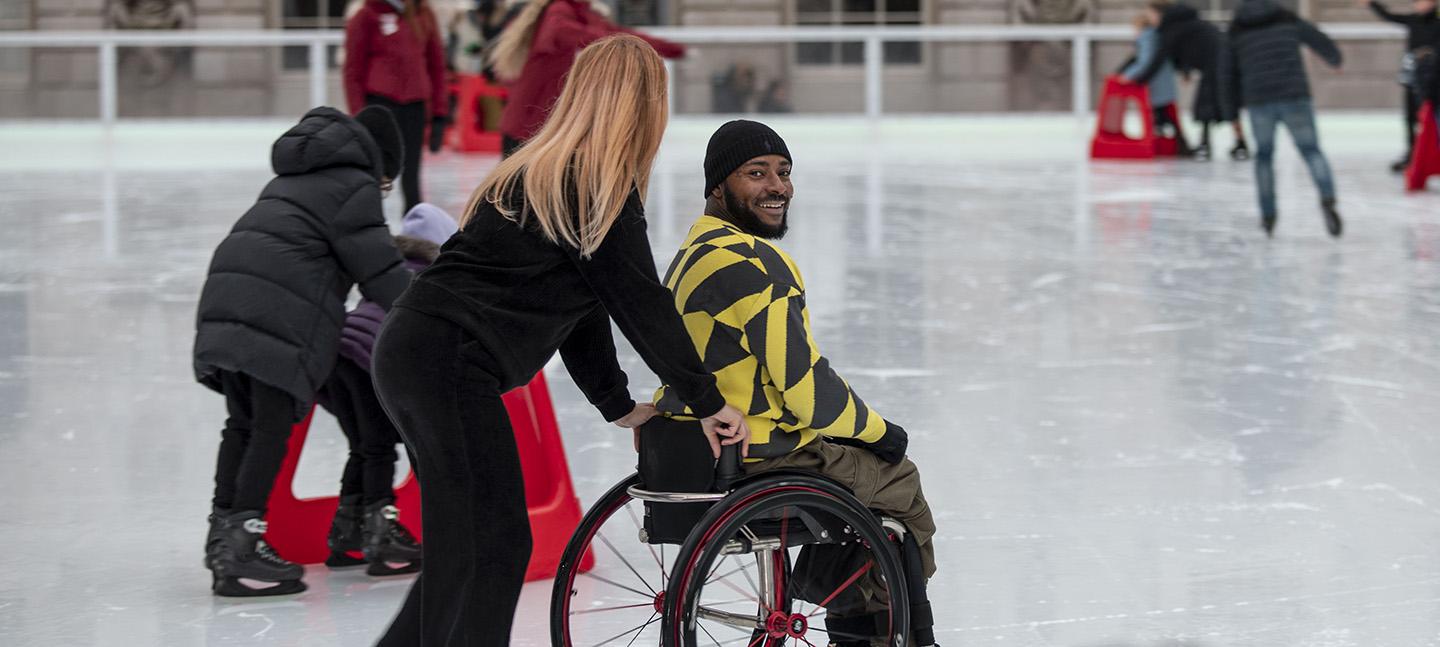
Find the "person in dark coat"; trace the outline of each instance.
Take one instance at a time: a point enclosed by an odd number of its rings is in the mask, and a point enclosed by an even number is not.
[[[1171,4],[1166,0],[1156,0],[1147,7],[1160,35],[1161,53],[1147,66],[1133,75],[1132,82],[1146,85],[1152,76],[1160,72],[1164,62],[1170,61],[1176,70],[1187,76],[1198,71],[1201,76],[1192,104],[1192,117],[1201,124],[1201,140],[1193,155],[1200,159],[1210,159],[1210,124],[1226,121],[1233,122],[1236,143],[1229,153],[1233,159],[1241,160],[1250,158],[1243,129],[1238,119],[1238,110],[1229,110],[1221,103],[1217,89],[1216,67],[1223,44],[1223,34],[1213,25],[1202,19],[1194,8],[1184,4]]]
[[[348,442],[349,454],[342,479],[338,506],[327,541],[332,552],[325,564],[333,567],[356,566],[368,562],[371,575],[390,575],[418,571],[421,561],[421,546],[400,522],[393,482],[400,436],[378,400],[371,376],[372,351],[386,313],[379,303],[365,299],[347,315],[340,345],[340,358],[320,394],[320,402],[335,416]],[[409,271],[419,273],[435,261],[441,245],[459,229],[454,219],[441,209],[428,203],[421,203],[407,213],[395,241]],[[348,555],[353,552],[362,552],[363,560]]]
[[[1418,114],[1421,103],[1419,96],[1414,90],[1415,85],[1414,64],[1416,54],[1423,48],[1440,48],[1440,17],[1435,0],[1415,0],[1412,5],[1413,13],[1392,13],[1377,0],[1359,0],[1358,4],[1369,8],[1382,20],[1406,26],[1407,31],[1406,54],[1402,64],[1400,78],[1404,96],[1402,103],[1406,128],[1405,133],[1405,154],[1391,165],[1391,171],[1398,173],[1405,170],[1413,153],[1412,147],[1416,137],[1418,122]]]
[[[1272,0],[1243,0],[1234,12],[1229,32],[1229,41],[1220,66],[1222,100],[1230,111],[1242,102],[1247,107],[1257,144],[1255,169],[1263,227],[1268,235],[1273,235],[1277,214],[1273,167],[1274,143],[1277,126],[1284,124],[1304,159],[1321,196],[1321,205],[1327,230],[1333,238],[1341,236],[1342,224],[1336,206],[1336,193],[1331,169],[1320,147],[1309,85],[1300,49],[1302,45],[1310,47],[1331,67],[1339,68],[1342,63],[1342,54],[1334,42],[1311,23],[1300,18]]]
[[[423,200],[421,189],[421,162],[427,124],[431,134],[429,145],[431,152],[438,152],[449,117],[449,103],[444,50],[437,21],[426,0],[366,0],[360,10],[346,22],[345,51],[343,79],[349,109],[354,112],[368,105],[381,105],[394,114],[403,137],[406,155],[401,183],[407,211]]]
[[[364,295],[387,309],[407,286],[411,275],[404,268],[382,214],[382,187],[388,187],[403,158],[397,125],[384,108],[366,108],[354,119],[330,107],[315,108],[274,143],[271,161],[276,175],[215,251],[199,301],[193,363],[196,380],[226,397],[228,414],[219,451],[206,564],[214,573],[213,591],[221,596],[276,595],[303,591],[302,568],[278,557],[263,541],[265,508],[285,453],[292,425],[307,413],[316,393],[332,371],[340,342],[346,296],[356,282]],[[240,578],[279,584],[258,590],[239,583]]]

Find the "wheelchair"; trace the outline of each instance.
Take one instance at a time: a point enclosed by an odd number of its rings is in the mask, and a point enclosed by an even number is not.
[[[639,470],[610,488],[587,512],[568,544],[555,577],[550,616],[552,645],[568,647],[655,645],[682,647],[705,645],[760,647],[799,646],[811,647],[933,644],[932,621],[917,547],[900,522],[866,509],[845,487],[818,474],[779,470],[743,476],[738,446],[726,446],[717,462],[696,423],[657,418],[641,427]]]

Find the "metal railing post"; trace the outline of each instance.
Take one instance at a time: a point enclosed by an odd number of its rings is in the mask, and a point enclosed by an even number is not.
[[[1084,120],[1087,116],[1091,105],[1090,92],[1091,42],[1088,34],[1078,33],[1072,39],[1072,111],[1077,120]]]
[[[311,107],[324,106],[327,102],[327,74],[326,47],[324,42],[317,39],[309,42],[309,91]]]
[[[873,34],[866,37],[864,41],[865,87],[865,113],[868,119],[879,119],[883,112],[882,92],[883,52],[881,37]]]
[[[102,125],[111,126],[115,124],[118,114],[117,83],[117,44],[112,40],[101,40],[99,47],[99,114]]]
[[[675,79],[675,63],[667,58],[663,63],[666,73],[666,90],[667,110],[666,114],[673,117],[675,113],[675,93],[677,85]]]

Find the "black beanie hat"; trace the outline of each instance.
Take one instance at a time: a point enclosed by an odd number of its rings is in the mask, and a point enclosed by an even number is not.
[[[371,135],[381,150],[383,163],[382,173],[385,178],[398,179],[403,169],[404,147],[398,125],[392,113],[383,106],[371,105],[359,110],[355,118]]]
[[[720,127],[712,136],[709,141],[703,166],[706,180],[704,195],[708,198],[713,189],[723,183],[733,171],[755,157],[774,154],[793,162],[784,140],[771,128],[761,123],[747,120],[733,120]]]

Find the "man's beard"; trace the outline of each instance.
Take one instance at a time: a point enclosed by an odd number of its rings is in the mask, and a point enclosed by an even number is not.
[[[767,224],[747,205],[741,202],[738,197],[733,194],[728,187],[722,185],[722,191],[727,211],[734,218],[738,221],[738,225],[747,233],[762,238],[773,240],[782,239],[788,230],[788,213],[789,201],[782,196],[770,195],[767,199],[783,200],[786,204],[779,226],[772,226]]]

